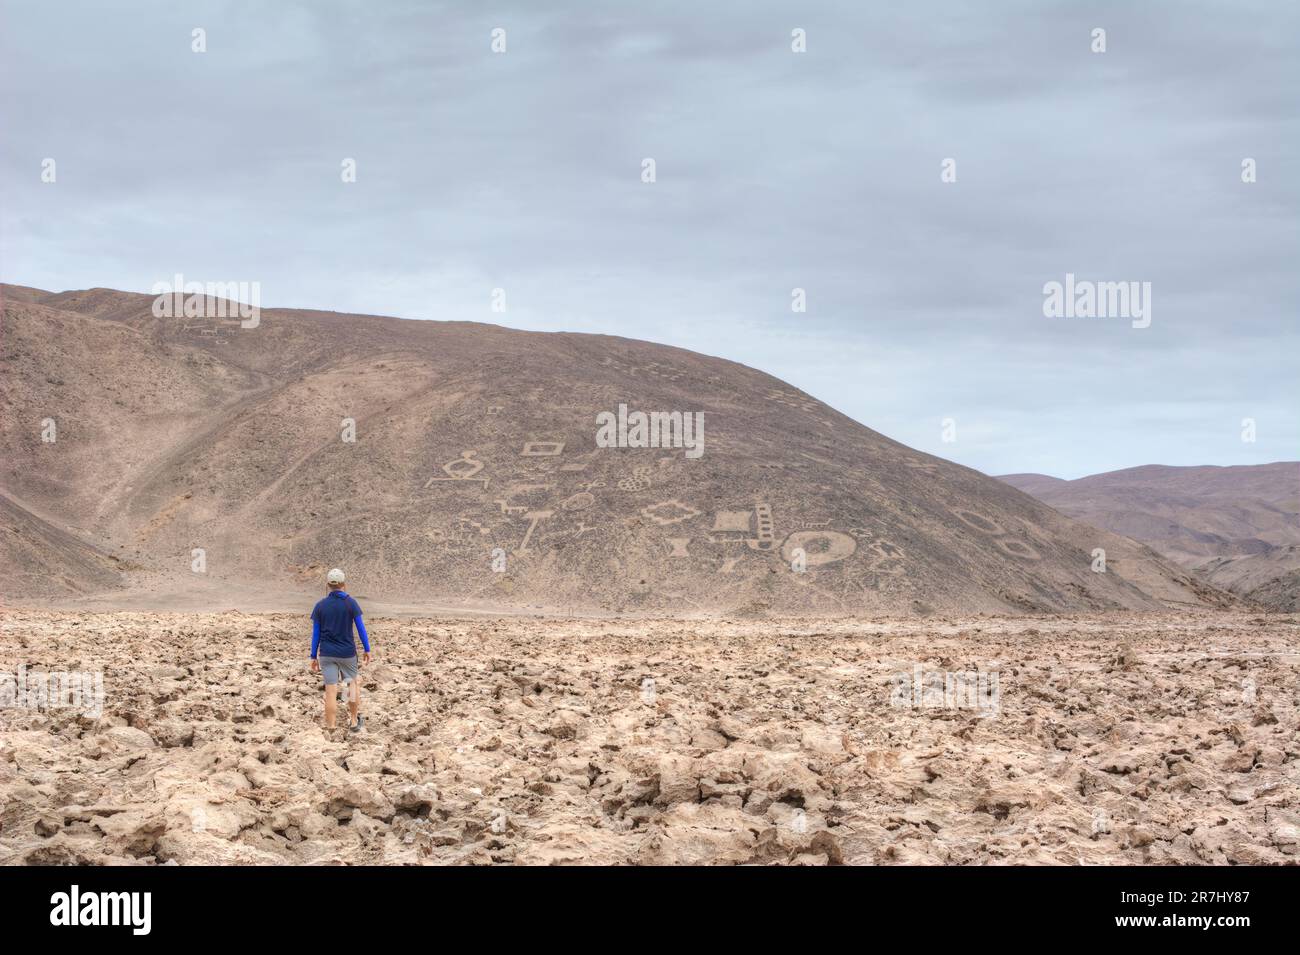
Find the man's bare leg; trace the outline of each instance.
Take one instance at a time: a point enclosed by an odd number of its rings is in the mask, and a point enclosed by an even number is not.
[[[359,681],[355,679],[349,683],[349,697],[348,701],[349,717],[349,726],[354,726],[357,724],[359,708]]]
[[[325,686],[324,697],[324,723],[325,727],[331,729],[335,728],[336,722],[337,698],[337,684],[329,684]]]

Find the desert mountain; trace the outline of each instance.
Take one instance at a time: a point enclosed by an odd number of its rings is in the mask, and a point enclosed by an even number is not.
[[[666,346],[599,335],[525,332],[479,323],[422,321],[301,310],[263,310],[255,328],[234,319],[155,317],[152,297],[103,289],[59,293],[6,286],[0,342],[4,519],[2,587],[10,601],[96,599],[151,605],[197,600],[237,609],[263,597],[291,603],[319,592],[324,569],[344,566],[352,593],[395,607],[541,608],[563,612],[864,611],[1151,608],[1223,601],[1225,597],[1133,541],[1080,524],[1003,482],[888,440],[770,375],[734,363]],[[702,455],[683,447],[598,446],[597,416],[618,414],[703,413]],[[1093,573],[1091,552],[1106,549],[1107,573]]]
[[[1217,586],[1246,595],[1268,607],[1283,610],[1299,610],[1300,556],[1300,462],[1281,462],[1262,465],[1222,467],[1183,467],[1147,466],[1099,474],[1071,481],[1035,474],[1005,475],[1003,480],[1079,520],[1141,541],[1184,567],[1196,569]]]

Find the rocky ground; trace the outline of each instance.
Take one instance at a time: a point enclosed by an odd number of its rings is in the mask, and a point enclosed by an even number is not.
[[[81,613],[7,610],[0,635],[0,672],[102,671],[105,701],[99,717],[60,709],[0,708],[0,863],[791,864],[1185,863],[1278,864],[1300,860],[1300,625],[1294,617],[1214,614],[903,620],[604,621],[372,619],[376,658],[363,672],[364,733],[321,728],[320,682],[307,668],[305,617],[277,614]],[[923,673],[997,672],[996,695],[918,699],[895,680]]]

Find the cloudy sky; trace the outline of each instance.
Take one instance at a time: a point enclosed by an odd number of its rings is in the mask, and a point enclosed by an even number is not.
[[[1146,463],[1241,464],[1300,458],[1300,5],[1277,2],[718,2],[243,2],[2,2],[0,6],[0,280],[58,290],[99,286],[142,291],[178,272],[192,280],[260,282],[262,303],[622,335],[679,345],[768,370],[892,438],[993,474],[1031,470],[1069,477]],[[1081,280],[1151,282],[1151,326],[1135,329],[1128,318],[1047,318],[1042,286],[1069,273]],[[792,289],[806,289],[807,312],[791,311]],[[504,288],[507,313],[491,312],[492,289]],[[356,160],[356,182],[342,182],[343,160]],[[1256,442],[1242,441],[1242,419],[1255,420]],[[1257,182],[1241,181],[1245,158],[1255,160]],[[956,182],[941,181],[943,160],[955,160]],[[56,182],[41,182],[45,159],[55,159]],[[791,51],[794,30],[806,31],[806,52]],[[505,53],[492,52],[493,30],[505,30]],[[642,182],[644,159],[655,160],[655,182]],[[206,52],[193,52],[195,28],[205,30]],[[1093,52],[1095,28],[1105,29],[1105,52]],[[956,441],[944,442],[943,419],[953,419]]]

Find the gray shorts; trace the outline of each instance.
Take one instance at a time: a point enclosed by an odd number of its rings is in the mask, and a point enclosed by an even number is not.
[[[340,682],[340,676],[344,682],[350,682],[356,679],[358,672],[358,659],[356,655],[347,658],[320,656],[318,662],[326,686],[333,685]]]

